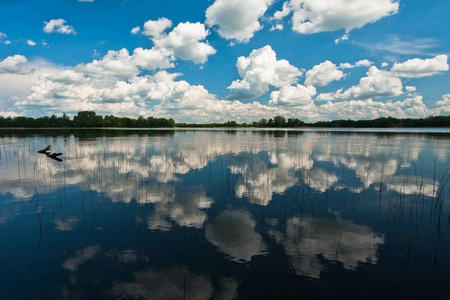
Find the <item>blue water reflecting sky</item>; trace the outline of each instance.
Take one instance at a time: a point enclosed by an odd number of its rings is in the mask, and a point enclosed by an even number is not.
[[[399,298],[440,297],[446,295],[450,268],[449,231],[449,201],[450,134],[444,131],[429,133],[386,132],[218,130],[107,131],[40,132],[5,131],[0,138],[0,272],[2,293],[9,298],[91,298],[239,299],[308,298]],[[36,151],[52,144],[52,152],[63,152],[60,163]]]

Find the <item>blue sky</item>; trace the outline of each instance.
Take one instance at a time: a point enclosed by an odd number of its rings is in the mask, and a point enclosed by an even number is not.
[[[229,120],[249,122],[278,115],[310,121],[341,119],[371,119],[381,117],[415,118],[450,114],[450,76],[448,62],[450,40],[450,2],[446,0],[423,1],[415,0],[211,0],[171,1],[151,0],[53,0],[45,1],[23,0],[1,0],[0,5],[0,116],[40,116],[65,113],[71,116],[82,110],[92,110],[102,115],[171,117],[177,122],[223,122]]]

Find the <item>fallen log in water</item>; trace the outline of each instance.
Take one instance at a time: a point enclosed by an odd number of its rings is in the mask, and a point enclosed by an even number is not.
[[[60,161],[64,161],[61,159],[57,157],[60,156],[64,153],[51,153],[49,150],[51,149],[51,145],[48,145],[47,147],[41,150],[37,151],[39,153],[44,154],[48,157],[55,160]]]
[[[46,148],[41,150],[37,151],[39,153],[46,154],[50,154],[50,152],[46,152],[50,150],[51,146],[52,145],[48,145]]]

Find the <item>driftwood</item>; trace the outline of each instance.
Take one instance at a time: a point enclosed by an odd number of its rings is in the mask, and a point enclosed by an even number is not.
[[[50,157],[52,158],[56,158],[54,157],[60,156],[63,154],[61,153],[54,153],[46,155]]]
[[[46,148],[41,150],[37,151],[38,153],[47,154],[47,153],[49,154],[50,152],[46,152],[50,150],[51,146],[52,145],[48,145]]]
[[[44,154],[48,157],[54,160],[59,161],[64,161],[57,156],[62,156],[62,153],[51,153],[51,151],[48,151],[51,149],[51,145],[48,145],[47,147],[41,150],[37,151],[39,153]]]

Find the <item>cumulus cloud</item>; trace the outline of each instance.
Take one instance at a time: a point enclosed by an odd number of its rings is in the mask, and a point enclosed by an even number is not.
[[[83,73],[77,72],[71,69],[67,69],[48,76],[48,79],[54,82],[68,84],[66,85],[74,84],[78,84],[85,83],[89,80]]]
[[[18,113],[11,111],[0,111],[0,116],[6,117],[10,117],[12,118],[20,116]]]
[[[255,120],[274,115],[284,115],[288,112],[280,108],[263,105],[258,102],[244,104],[238,101],[221,100],[211,94],[201,85],[191,85],[185,81],[176,79],[180,74],[171,74],[165,71],[161,71],[152,76],[147,75],[143,76],[134,75],[121,79],[116,75],[127,74],[120,72],[112,72],[116,69],[107,69],[104,63],[97,63],[92,66],[80,65],[73,69],[61,70],[51,75],[42,74],[31,88],[31,94],[14,103],[16,108],[23,109],[32,107],[48,114],[65,111],[69,113],[68,108],[74,113],[83,110],[93,110],[100,114],[113,114],[127,116],[151,115],[157,117],[173,118],[176,114],[178,122],[224,122],[231,119],[241,122]]]
[[[258,102],[249,103],[245,104],[239,101],[220,100],[216,96],[211,94],[202,85],[191,85],[185,81],[176,81],[175,78],[180,74],[170,74],[164,71],[161,71],[151,78],[151,87],[146,97],[148,101],[161,101],[152,110],[169,116],[182,110],[184,120],[193,121],[197,120],[207,122],[223,122],[232,119],[238,121],[258,120],[268,115],[278,114],[283,115],[287,113],[285,110],[274,107],[269,107]]]
[[[164,49],[173,53],[174,56],[184,60],[189,60],[195,63],[205,63],[209,55],[216,54],[216,50],[206,42],[203,42],[209,34],[209,31],[205,29],[205,25],[198,22],[196,23],[185,22],[187,23],[181,23],[174,28],[169,34],[154,36],[152,39],[157,49]]]
[[[27,40],[27,44],[31,46],[35,46],[36,44],[37,43],[32,40]]]
[[[405,88],[407,92],[415,92],[417,90],[415,86],[406,86]]]
[[[154,20],[150,20],[145,23],[143,27],[144,29],[142,34],[148,36],[156,37],[161,35],[164,31],[171,27],[172,27],[172,22],[168,19],[163,17],[155,21]]]
[[[339,66],[339,68],[344,69],[349,69],[357,67],[369,67],[374,63],[366,59],[365,59],[357,61],[353,64],[349,63],[341,63]]]
[[[360,60],[355,63],[355,67],[361,67],[359,66],[369,67],[374,63],[366,59],[362,59],[364,60]]]
[[[356,28],[360,28],[367,24],[376,22],[382,18],[393,14],[397,12],[399,7],[399,2],[395,0],[378,0],[374,1],[358,0],[324,0],[320,1],[312,0],[290,0],[287,4],[283,6],[283,10],[275,14],[275,18],[281,18],[292,13],[292,29],[303,34],[309,34],[327,31],[335,31],[344,28],[347,33]],[[349,37],[344,35],[344,39]]]
[[[345,76],[343,72],[337,68],[337,66],[331,62],[327,60],[327,61],[315,66],[310,70],[307,71],[305,75],[306,79],[305,80],[305,85],[324,86],[328,85],[331,81],[339,80]]]
[[[302,75],[301,71],[286,60],[277,60],[275,50],[274,52],[270,46],[266,46],[260,49],[253,50],[247,58],[242,56],[238,58],[236,65],[240,76],[242,79],[233,81],[231,85],[227,88],[234,91],[233,97],[237,99],[254,98],[262,95],[268,91],[270,86],[281,87],[293,84],[297,82],[297,77]]]
[[[262,28],[259,20],[265,13],[268,8],[273,2],[273,0],[217,0],[206,10],[206,24],[210,27],[217,26],[219,35],[226,39],[233,40],[240,42],[248,42],[254,35],[254,33]]]
[[[401,101],[389,101],[387,102],[375,101],[371,99],[361,100],[356,100],[336,102],[331,102],[318,106],[318,109],[321,116],[326,119],[351,119],[355,120],[366,119],[373,119],[381,117],[388,117],[405,118],[409,117],[420,118],[428,116],[430,112],[424,104],[420,95],[416,95]]]
[[[416,58],[408,60],[403,63],[395,63],[391,69],[391,72],[397,76],[401,77],[410,78],[417,78],[429,76],[434,75],[440,72],[447,71],[449,70],[449,66],[447,62],[447,55],[439,55],[435,57],[428,59],[422,59]]]
[[[164,32],[168,29],[172,27],[172,22],[166,18],[161,18],[155,21],[151,19],[144,24],[142,34],[150,37],[154,44],[154,49],[165,53],[170,56],[182,59],[202,64],[206,62],[208,57],[216,53],[216,50],[205,40],[210,33],[205,27],[204,24],[198,23],[192,23],[188,22],[184,23],[179,23],[173,30],[168,33]]]
[[[75,34],[73,27],[66,24],[67,22],[63,19],[53,19],[47,22],[44,22],[45,26],[43,27],[43,31],[46,33],[50,33],[54,32],[64,34]]]
[[[2,61],[0,61],[0,74],[28,74],[33,71],[26,65],[28,61],[25,56],[21,55],[15,55],[13,56],[9,56],[5,59]]]
[[[119,51],[110,51],[100,60],[95,60],[90,63],[78,65],[75,69],[80,71],[90,76],[97,77],[113,76],[124,77],[135,76],[143,70],[151,70],[172,68],[174,66],[168,53],[155,49],[150,49],[136,48],[131,56],[126,48]]]
[[[440,100],[436,102],[436,106],[449,106],[450,104],[450,94],[447,94],[442,96],[442,100]]]
[[[314,86],[310,85],[309,86],[305,86],[298,84],[295,86],[287,86],[283,87],[278,91],[274,91],[270,94],[270,98],[269,105],[275,105],[298,106],[304,106],[313,105],[312,95],[313,97],[316,93],[316,90]]]
[[[398,96],[402,94],[403,85],[400,79],[389,72],[384,70],[379,70],[373,65],[366,74],[367,76],[360,79],[359,84],[351,87],[343,93],[337,93],[337,97],[344,99],[354,98],[358,98],[362,99],[366,98],[388,96]]]

